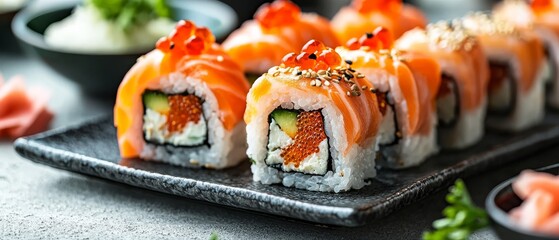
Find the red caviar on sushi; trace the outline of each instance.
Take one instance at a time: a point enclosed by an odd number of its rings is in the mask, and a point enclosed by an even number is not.
[[[309,40],[314,39],[322,42],[327,46],[333,47],[338,45],[337,39],[332,29],[328,20],[314,13],[302,13],[298,6],[287,0],[276,0],[274,2],[262,5],[255,14],[254,20],[247,21],[239,29],[235,31],[224,41],[223,46],[229,55],[243,67],[246,73],[259,76],[270,68],[279,65],[282,59],[285,54],[299,50]]]
[[[121,156],[125,158],[139,157],[143,159],[161,161],[183,166],[202,166],[212,168],[228,167],[236,164],[246,157],[244,153],[245,139],[243,116],[245,108],[245,100],[249,85],[240,67],[216,43],[213,35],[206,27],[199,27],[189,21],[180,21],[170,35],[159,40],[154,50],[139,59],[127,74],[119,87],[114,112],[114,123],[116,127]]]
[[[376,175],[374,158],[379,125],[382,118],[374,86],[366,80],[364,75],[352,68],[351,64],[345,61],[331,48],[319,41],[312,40],[303,46],[302,50],[285,55],[281,64],[273,67],[256,80],[247,97],[247,108],[244,118],[247,124],[248,156],[253,160],[252,169],[254,180],[265,184],[280,183],[286,186],[316,191],[344,191],[361,188],[366,184],[365,180]]]

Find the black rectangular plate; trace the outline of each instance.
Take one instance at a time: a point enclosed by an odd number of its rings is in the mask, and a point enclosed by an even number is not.
[[[265,185],[253,182],[248,160],[239,166],[226,170],[190,169],[134,159],[125,161],[120,158],[114,129],[111,119],[107,118],[95,120],[78,126],[46,132],[38,135],[18,139],[14,146],[20,155],[35,162],[58,168],[103,178],[139,187],[218,204],[326,224],[345,226],[360,226],[370,220],[382,217],[424,197],[431,193],[451,184],[456,178],[468,176],[516,160],[553,144],[559,142],[559,114],[548,114],[544,123],[530,130],[514,134],[508,134],[489,132],[480,143],[473,147],[462,151],[444,152],[430,159],[424,164],[416,168],[400,171],[380,169],[377,178],[371,180],[371,184],[361,189],[338,194],[305,191],[276,185]]]

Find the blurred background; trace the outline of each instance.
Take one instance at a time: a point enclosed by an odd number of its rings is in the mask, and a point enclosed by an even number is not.
[[[420,7],[428,16],[431,21],[435,21],[455,18],[463,15],[471,11],[487,10],[495,3],[499,1],[495,0],[405,0],[404,2],[410,3]],[[331,19],[340,8],[349,4],[352,0],[292,0],[296,3],[306,12],[316,12]],[[234,8],[238,15],[240,22],[252,18],[252,16],[258,7],[262,4],[271,1],[261,0],[240,1],[236,0],[220,0]]]

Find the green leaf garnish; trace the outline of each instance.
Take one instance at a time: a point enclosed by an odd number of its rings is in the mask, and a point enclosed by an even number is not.
[[[443,211],[444,218],[437,220],[433,222],[434,231],[424,232],[423,237],[424,240],[464,240],[475,231],[487,227],[489,224],[489,220],[486,212],[482,209],[476,206],[472,201],[464,182],[459,178],[450,189],[449,195],[447,193],[446,200],[449,205]]]
[[[138,24],[142,24],[156,18],[171,18],[171,11],[165,0],[87,0],[86,3],[97,9],[106,20],[113,21],[120,27],[125,30],[129,29],[132,26]]]
[[[212,232],[209,238],[209,240],[219,240],[219,237],[217,233],[213,232]]]

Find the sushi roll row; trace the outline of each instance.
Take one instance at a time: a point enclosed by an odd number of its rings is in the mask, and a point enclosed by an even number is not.
[[[554,8],[540,3],[527,8],[534,17],[529,24],[521,25],[508,20],[505,13],[492,15],[476,13],[452,21],[427,24],[420,11],[397,0],[374,1],[354,0],[351,6],[341,9],[331,22],[315,14],[302,13],[296,5],[286,0],[278,0],[260,7],[254,19],[245,23],[219,46],[210,31],[189,21],[181,21],[170,35],[158,41],[154,50],[141,58],[126,76],[120,86],[115,107],[115,124],[122,158],[139,158],[190,167],[221,168],[231,167],[249,157],[254,180],[266,184],[276,184],[314,191],[340,192],[363,187],[379,168],[403,169],[419,165],[441,149],[462,149],[472,146],[483,138],[485,125],[505,131],[520,131],[538,124],[545,114],[545,83],[549,84],[550,92],[557,91],[556,68],[555,49],[559,42],[535,20]],[[554,103],[554,96],[550,94],[547,101]]]

